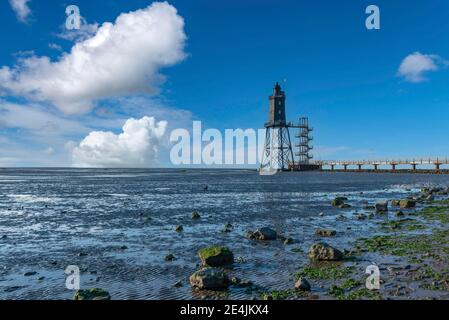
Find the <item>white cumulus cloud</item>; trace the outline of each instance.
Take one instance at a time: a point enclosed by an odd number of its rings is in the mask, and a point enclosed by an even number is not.
[[[31,13],[31,11],[27,3],[31,1],[29,0],[9,0],[9,2],[12,8],[16,14],[17,18],[20,22],[26,23],[28,18]]]
[[[425,74],[434,71],[438,71],[440,67],[447,64],[440,56],[433,54],[423,54],[419,52],[414,52],[416,53],[411,54],[404,58],[400,66],[398,71],[398,75],[402,77],[409,82],[418,83],[426,80]]]
[[[165,2],[157,2],[143,9],[128,13],[121,14],[114,23],[104,22],[91,38],[75,43],[70,53],[63,54],[58,61],[53,61],[47,56],[35,56],[19,59],[17,64],[12,67],[5,66],[0,69],[0,94],[20,96],[36,101],[48,101],[67,114],[75,114],[89,111],[98,100],[131,95],[138,93],[155,94],[165,78],[160,74],[159,69],[178,63],[185,58],[184,47],[186,38],[183,18],[178,15],[174,7]]]
[[[128,119],[124,125],[122,133],[116,134],[112,132],[98,131],[92,132],[86,137],[76,146],[72,146],[72,164],[76,167],[147,167],[157,163],[157,158],[160,147],[162,145],[167,126],[167,121],[162,121],[156,122],[154,117],[145,116],[140,119]]]

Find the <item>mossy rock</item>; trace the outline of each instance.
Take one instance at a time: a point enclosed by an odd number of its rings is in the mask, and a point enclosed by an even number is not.
[[[77,290],[73,298],[73,300],[111,300],[111,297],[108,291],[105,290],[100,288],[92,288],[94,289],[78,290]]]
[[[416,206],[416,201],[408,199],[404,199],[406,200],[401,200],[400,203],[400,207],[404,209],[413,208]]]
[[[332,206],[337,207],[338,207],[344,204],[344,202],[348,200],[348,198],[344,197],[336,197],[332,202]]]
[[[229,265],[234,262],[234,258],[233,254],[227,247],[217,246],[211,246],[213,247],[204,248],[198,251],[198,254],[204,266],[217,267],[225,265]]]

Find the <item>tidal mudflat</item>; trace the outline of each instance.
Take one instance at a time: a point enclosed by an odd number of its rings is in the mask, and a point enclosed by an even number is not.
[[[87,297],[99,291],[103,297],[117,299],[449,299],[449,293],[449,206],[448,195],[449,177],[445,175],[346,173],[291,173],[261,177],[253,170],[149,170],[87,169],[1,169],[0,174],[0,299],[73,299],[75,292],[66,289],[64,269],[69,265],[77,265],[81,269],[81,289],[103,288],[85,292]],[[379,267],[381,274],[381,288],[377,292],[365,289],[366,267],[374,263]],[[208,284],[218,279],[220,288],[208,288]]]

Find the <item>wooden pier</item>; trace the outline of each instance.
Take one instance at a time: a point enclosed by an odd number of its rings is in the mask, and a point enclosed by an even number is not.
[[[313,164],[319,166],[321,170],[334,171],[366,172],[368,171],[383,172],[411,172],[424,171],[430,173],[444,173],[448,171],[447,169],[443,169],[442,166],[449,165],[449,158],[445,157],[446,158],[424,158],[402,159],[380,160],[334,160],[314,161]],[[434,169],[429,169],[419,170],[417,166],[434,166]],[[398,166],[408,166],[410,169],[398,169]],[[386,166],[392,169],[382,169],[381,166]]]

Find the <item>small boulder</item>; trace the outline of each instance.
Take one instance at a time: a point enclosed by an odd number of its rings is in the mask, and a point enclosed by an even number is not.
[[[408,199],[404,200],[401,200],[400,203],[400,207],[404,209],[413,208],[416,206],[416,201]]]
[[[176,225],[175,231],[178,232],[182,232],[183,230],[183,226],[182,225],[178,225],[177,227]]]
[[[322,242],[318,242],[318,243],[313,244],[309,250],[308,257],[309,255],[310,260],[315,261],[339,261],[343,259],[343,253],[337,249],[334,248],[326,243]]]
[[[283,242],[285,246],[286,245],[289,245],[293,243],[294,242],[292,238],[290,237],[286,237],[288,238],[285,238]]]
[[[221,230],[224,232],[228,233],[232,231],[233,229],[233,225],[229,223],[227,223],[223,226],[225,227]]]
[[[200,219],[201,217],[197,211],[193,211],[195,212],[192,212],[192,219],[195,220]]]
[[[396,216],[399,217],[404,216],[404,213],[402,211],[398,211],[397,213],[396,211]]]
[[[213,268],[206,267],[192,274],[189,279],[191,286],[201,289],[224,289],[228,288],[231,282],[226,274],[221,270]]]
[[[387,212],[388,212],[388,201],[382,201],[384,202],[380,202],[376,203],[375,208],[377,212],[382,212],[380,213]]]
[[[81,290],[77,290],[73,298],[73,300],[111,300],[111,296],[110,295],[106,290],[99,288],[92,288],[94,289]]]
[[[395,200],[397,199],[391,201],[391,205],[394,207],[396,207],[400,206],[400,200]]]
[[[204,266],[217,267],[225,265],[231,265],[234,261],[234,257],[232,252],[226,247],[216,246],[211,246],[213,247],[204,248],[198,251],[198,254]]]
[[[176,259],[174,255],[173,254],[169,254],[165,256],[164,260],[168,262],[171,261],[175,260]]]
[[[298,290],[305,291],[309,291],[311,290],[311,286],[307,279],[301,277],[295,284],[295,288]]]
[[[320,236],[327,237],[334,236],[336,235],[336,231],[335,230],[325,229],[317,229],[315,232],[315,234]]]
[[[332,206],[337,207],[338,207],[344,204],[344,202],[348,200],[348,198],[344,197],[337,197],[331,202]]]
[[[259,229],[254,232],[249,232],[248,236],[250,239],[257,240],[275,240],[277,239],[277,235],[276,231],[272,229],[267,227],[262,227],[264,228]]]
[[[360,220],[364,220],[368,217],[364,214],[359,214],[358,216],[357,214],[357,219]]]
[[[339,204],[338,208],[343,209],[351,208],[351,205],[344,203],[340,205]]]

